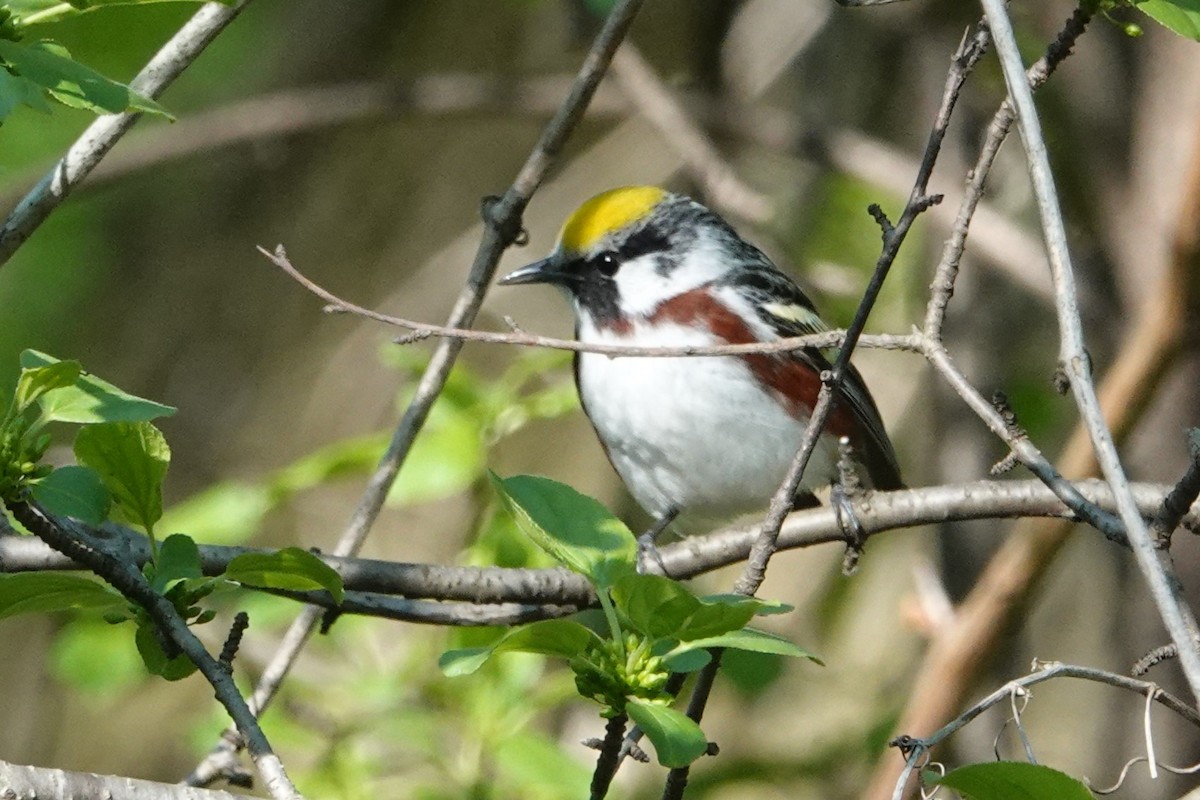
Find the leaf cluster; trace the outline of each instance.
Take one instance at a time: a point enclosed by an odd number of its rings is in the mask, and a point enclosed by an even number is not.
[[[453,676],[471,674],[499,652],[529,652],[560,657],[568,661],[580,695],[604,705],[603,717],[627,714],[649,736],[661,764],[671,767],[684,766],[707,752],[707,739],[697,723],[671,706],[674,698],[664,690],[670,674],[698,671],[710,661],[713,648],[726,648],[812,659],[816,658],[785,639],[746,626],[755,616],[787,612],[791,607],[775,602],[736,595],[695,596],[677,580],[637,572],[637,543],[632,533],[597,501],[550,479],[521,475],[505,479],[493,476],[493,483],[521,530],[558,562],[586,577],[595,589],[601,610],[583,612],[571,618],[541,621],[511,629],[487,646],[448,651],[439,662],[445,674]]]
[[[231,561],[222,575],[205,578],[199,548],[191,537],[177,532],[159,544],[154,530],[163,513],[162,489],[171,454],[165,438],[150,420],[175,413],[175,409],[128,393],[84,370],[78,361],[62,361],[38,351],[26,350],[21,357],[21,368],[7,412],[0,423],[0,501],[6,505],[35,501],[52,514],[93,524],[114,520],[136,525],[146,531],[152,557],[141,570],[150,588],[170,601],[179,615],[188,625],[210,622],[217,612],[200,604],[217,590],[242,585],[277,589],[304,590],[325,589],[339,602],[345,594],[338,574],[313,554],[295,547],[268,554],[245,554]],[[134,622],[136,647],[149,672],[173,681],[190,675],[196,668],[142,607],[111,588],[83,576],[46,573],[0,575],[0,619],[24,613],[88,609],[100,612],[108,623]],[[55,468],[41,462],[53,438],[46,428],[51,422],[79,425],[73,448],[77,464]]]

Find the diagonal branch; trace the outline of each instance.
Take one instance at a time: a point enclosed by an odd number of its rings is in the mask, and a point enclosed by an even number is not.
[[[35,504],[22,502],[8,502],[6,507],[20,523],[52,547],[82,564],[109,583],[125,597],[141,606],[155,622],[160,630],[178,645],[213,687],[218,700],[226,709],[247,746],[272,797],[278,800],[301,800],[301,796],[290,781],[279,758],[274,753],[254,714],[237,688],[229,671],[208,652],[167,598],[155,591],[132,561],[112,552],[72,525],[53,519]]]
[[[951,60],[943,95],[909,199],[894,226],[877,205],[868,209],[883,228],[884,245],[867,288],[829,375],[823,375],[821,390],[808,422],[801,444],[784,480],[772,499],[768,512],[748,557],[746,565],[734,588],[735,593],[753,596],[764,580],[769,561],[778,548],[779,533],[832,408],[842,376],[849,367],[850,358],[893,262],[913,223],[919,215],[942,198],[927,194],[928,183],[940,152],[941,144],[963,84],[986,48],[987,36],[982,27],[972,36],[965,35]],[[721,662],[715,657],[701,672],[687,713],[698,722],[703,713],[707,690]],[[671,770],[662,800],[678,800],[686,789],[689,767]]]
[[[1064,225],[1037,112],[1023,66],[1004,0],[982,0],[1018,119],[1051,266],[1060,331],[1060,367],[1070,379],[1070,385],[1102,471],[1116,494],[1121,520],[1159,612],[1179,652],[1180,663],[1194,697],[1200,703],[1200,651],[1195,638],[1196,620],[1183,599],[1177,582],[1171,580],[1146,525],[1139,514],[1092,382],[1090,359],[1086,350],[1073,273]]]
[[[448,317],[448,327],[465,328],[473,323],[503,251],[519,238],[522,213],[566,141],[580,121],[615,52],[629,28],[643,0],[622,0],[610,13],[587,54],[569,94],[550,121],[511,186],[499,200],[483,202],[484,232],[465,284]],[[441,392],[462,347],[462,340],[446,339],[439,342],[405,412],[395,430],[391,440],[333,552],[339,556],[357,553],[381,510],[386,497],[434,403]],[[251,701],[254,708],[260,710],[268,704],[321,617],[322,610],[310,605],[294,622],[261,677]],[[227,769],[238,746],[225,737],[187,779],[190,785],[207,785]]]

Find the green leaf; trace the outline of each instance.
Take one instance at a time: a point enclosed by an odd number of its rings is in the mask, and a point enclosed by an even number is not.
[[[488,646],[446,651],[439,659],[439,666],[445,675],[452,677],[470,674],[479,669],[491,656],[505,652],[527,652],[571,658],[581,653],[590,642],[598,641],[599,637],[591,630],[578,622],[568,619],[555,619],[536,622],[511,629],[500,639]]]
[[[502,479],[491,473],[492,480],[522,531],[560,563],[585,576],[600,590],[610,587],[622,577],[636,572],[637,544],[629,529],[598,502],[565,485],[543,477],[519,476]]]
[[[664,655],[665,659],[671,662],[683,655],[699,649],[724,648],[810,659],[818,664],[823,663],[816,656],[784,638],[748,627],[714,636],[682,642]]]
[[[712,655],[708,650],[700,649],[684,650],[672,655],[668,655],[663,661],[670,671],[678,673],[691,673],[703,668],[712,660]]]
[[[199,550],[194,540],[185,534],[173,534],[165,539],[159,548],[152,582],[152,586],[157,593],[164,594],[174,585],[183,580],[203,577]]]
[[[745,627],[754,616],[759,616],[785,613],[792,610],[792,606],[780,602],[732,594],[709,595],[700,599],[700,606],[680,628],[674,637],[683,640],[691,640],[709,637]]]
[[[17,573],[0,575],[0,619],[28,613],[42,613],[76,609],[103,608],[122,605],[126,602],[123,597],[106,586],[93,580],[79,576],[51,573]]]
[[[74,447],[77,460],[98,473],[123,516],[150,532],[162,514],[162,483],[170,460],[170,450],[160,431],[148,422],[114,422],[86,426],[79,431]]]
[[[99,475],[90,468],[82,466],[65,466],[54,470],[47,476],[32,485],[32,495],[40,504],[53,513],[63,516],[73,517],[92,524],[98,524],[107,519],[111,502],[111,498]]]
[[[196,665],[184,654],[180,653],[172,658],[168,658],[159,640],[159,635],[152,621],[145,620],[139,626],[135,635],[135,644],[145,666],[151,674],[160,676],[169,681],[175,681],[186,677],[196,671]]]
[[[60,361],[44,366],[23,368],[18,379],[14,400],[15,412],[21,414],[43,395],[52,390],[74,385],[82,373],[82,367],[78,361]]]
[[[653,640],[673,636],[701,606],[700,600],[690,593],[681,583],[665,577],[652,575],[629,574],[623,577],[612,586],[611,595],[618,611],[639,632]]]
[[[704,754],[708,747],[707,738],[697,723],[685,715],[671,708],[636,699],[630,699],[625,707],[628,715],[642,730],[653,744],[659,763],[668,768],[685,767]]]
[[[697,599],[679,582],[660,576],[634,574],[623,577],[612,589],[612,596],[618,609],[634,628],[645,635],[657,639],[669,637],[680,640],[704,639],[742,628],[756,615],[782,613],[792,609],[785,604],[732,594],[713,595]]]
[[[42,415],[46,420],[86,424],[110,422],[140,422],[174,414],[174,408],[132,395],[84,371],[74,385],[49,391],[41,397]],[[62,363],[57,359],[35,350],[24,350],[20,359],[22,367],[26,369]]]
[[[1162,25],[1182,36],[1195,40],[1200,41],[1200,0],[1135,0],[1135,7]]]
[[[4,68],[0,68],[0,120],[6,117],[19,105],[24,105],[40,112],[47,113],[52,112],[52,106],[47,100],[41,87],[28,79],[13,73]]]
[[[145,111],[171,118],[170,114],[156,102],[74,60],[66,49],[59,44],[48,40],[26,43],[0,39],[0,57],[18,74],[41,86],[60,102],[71,107],[89,110],[97,114],[118,113],[129,111]]]
[[[291,547],[267,554],[249,553],[238,556],[231,560],[225,572],[225,577],[249,586],[300,591],[327,590],[338,604],[343,600],[345,592],[341,578],[336,571],[311,552],[295,547]]]
[[[989,762],[969,765],[955,769],[933,783],[953,789],[974,800],[1094,800],[1093,795],[1083,783],[1057,770],[1044,766],[1022,762]]]

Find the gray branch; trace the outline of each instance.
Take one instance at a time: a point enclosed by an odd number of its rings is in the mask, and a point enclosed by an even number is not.
[[[508,624],[562,614],[562,607],[591,606],[595,597],[584,579],[562,568],[546,569],[447,566],[321,555],[341,576],[353,602],[345,611],[431,624]],[[855,514],[868,536],[941,522],[1030,517],[1072,517],[1070,509],[1040,480],[984,481],[872,494],[855,504]],[[745,559],[759,527],[750,524],[687,539],[661,547],[664,564],[672,577],[690,578]],[[87,569],[33,537],[0,534],[0,573]],[[795,549],[845,541],[845,535],[832,508],[817,508],[794,513],[784,522],[779,540],[780,549]],[[150,558],[144,536],[127,529],[108,526],[90,531],[94,541],[114,553],[126,553],[140,566]],[[271,552],[252,548],[206,545],[200,547],[203,572],[211,576],[221,574],[233,558],[246,553]],[[1134,484],[1133,489],[1140,511],[1147,518],[1154,518],[1173,487],[1154,484]],[[1071,485],[1084,501],[1103,509],[1115,508],[1112,492],[1104,481],[1084,480]],[[1183,526],[1200,530],[1200,507],[1197,503],[1182,518]],[[316,593],[290,595],[326,606],[333,605],[329,599]]]

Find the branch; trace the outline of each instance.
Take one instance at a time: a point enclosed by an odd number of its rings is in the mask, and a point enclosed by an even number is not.
[[[49,172],[19,203],[0,228],[0,266],[4,265],[50,214],[91,171],[141,116],[141,112],[126,112],[119,114],[99,116],[83,133]],[[211,2],[204,5],[155,55],[129,84],[131,89],[151,98],[157,98],[175,78],[195,60],[209,43],[239,14],[249,0],[241,0],[233,5]]]
[[[277,800],[302,800],[273,751],[254,714],[238,690],[231,675],[205,648],[176,610],[170,601],[153,589],[141,572],[123,553],[115,553],[71,524],[53,519],[33,503],[11,502],[6,505],[15,519],[49,545],[82,564],[109,583],[125,597],[141,606],[152,618],[161,632],[173,640],[195,665],[213,687],[217,699],[226,709],[244,739],[271,796]]]
[[[223,791],[201,789],[130,778],[25,766],[0,761],[0,786],[4,787],[4,796],[26,800],[64,800],[68,798],[119,798],[123,800],[253,800],[249,796],[233,794]]]
[[[931,293],[923,329],[927,337],[940,340],[947,306],[953,293],[970,226],[980,205],[992,166],[1016,116],[1011,102],[1007,98],[995,114],[988,128],[987,135],[975,164],[968,173],[967,185],[951,230],[951,235],[944,244],[942,254],[931,285]],[[1074,12],[1047,51],[1025,74],[1031,89],[1036,90],[1042,86],[1062,61],[1066,58],[1091,19],[1091,13],[1081,6]],[[1039,260],[1045,261],[1040,250],[1035,254]]]
[[[995,37],[995,41],[1010,95],[1016,110],[1051,266],[1060,331],[1060,365],[1069,378],[1074,396],[1104,475],[1113,487],[1122,523],[1133,546],[1135,558],[1150,587],[1151,594],[1174,643],[1178,646],[1180,663],[1195,699],[1200,703],[1200,654],[1195,637],[1196,621],[1182,597],[1178,582],[1172,580],[1160,559],[1149,530],[1139,514],[1092,382],[1090,359],[1086,351],[1074,279],[1063,221],[1037,112],[1024,70],[1004,0],[981,0]]]
[[[977,674],[985,667],[1004,633],[1010,629],[1074,527],[1062,521],[1029,520],[1015,528],[999,551],[995,554],[948,626],[937,632],[917,672],[920,677],[909,696],[899,727],[915,734],[931,731],[959,709]],[[1200,145],[1190,155],[1191,162],[1180,201],[1171,260],[1156,286],[1147,292],[1131,330],[1120,336],[1121,348],[1105,376],[1099,392],[1107,423],[1118,441],[1128,435],[1142,418],[1162,384],[1188,330],[1192,312],[1188,300],[1195,295],[1196,272],[1193,266],[1200,240]],[[1084,426],[1078,425],[1057,460],[1063,473],[1073,476],[1095,475],[1096,461]],[[876,799],[891,796],[899,765],[885,759],[879,763],[866,797]],[[1067,29],[1076,24],[1078,14],[1067,23]]]
[[[526,569],[455,566],[397,562],[320,554],[321,558],[339,573],[348,592],[363,594],[363,602],[380,602],[380,595],[393,595],[408,603],[420,600],[436,600],[441,609],[427,610],[419,604],[390,606],[388,617],[417,622],[447,623],[431,617],[453,613],[447,602],[470,604],[470,609],[509,603],[524,606],[591,606],[595,597],[585,579],[564,569]],[[1039,480],[984,481],[873,494],[869,505],[854,508],[856,516],[867,537],[936,523],[988,519],[1042,517],[1074,521],[1071,511]],[[685,580],[746,559],[759,528],[748,524],[688,538],[659,548],[666,567],[671,576]],[[33,571],[87,569],[85,565],[55,551],[34,537],[0,534],[0,574]],[[831,543],[844,543],[846,538],[834,509],[823,507],[791,513],[780,530],[779,549],[796,549]],[[107,546],[127,553],[137,567],[149,560],[149,550],[143,534],[107,526],[102,529],[88,528],[87,535],[101,542],[121,537]],[[267,553],[271,550],[202,544],[200,554],[204,575],[220,576],[233,558],[248,553]],[[1143,515],[1152,519],[1160,510],[1172,487],[1154,484],[1134,484],[1134,492]],[[1111,491],[1102,480],[1079,481],[1075,486],[1088,501],[1104,508],[1114,508]],[[1200,530],[1200,507],[1198,503],[1183,517],[1182,524],[1193,531]],[[513,609],[503,612],[493,608],[489,613],[525,613],[527,609]]]
[[[908,201],[897,224],[885,226],[884,245],[871,280],[849,328],[829,377],[822,376],[823,385],[805,431],[801,445],[785,479],[773,498],[759,538],[735,587],[736,592],[753,596],[764,579],[767,564],[775,548],[780,527],[792,503],[820,434],[831,411],[840,377],[848,367],[852,352],[860,338],[868,316],[900,247],[916,217],[935,201],[925,193],[950,116],[964,81],[982,54],[987,38],[978,32],[974,37],[964,37],[952,59],[943,97]]]
[[[785,338],[770,342],[704,346],[646,347],[590,343],[531,334],[518,330],[503,333],[421,322],[378,312],[342,299],[305,276],[292,263],[280,244],[272,253],[258,246],[260,253],[308,291],[327,302],[326,311],[342,312],[413,331],[413,334],[397,339],[402,343],[410,343],[432,337],[461,342],[467,341],[632,357],[705,357],[763,353],[778,353],[816,347],[823,348],[842,345],[846,332],[834,331]],[[871,347],[919,352],[921,348],[919,336],[879,335],[868,337]]]
[[[582,116],[643,0],[622,0],[610,13],[587,54],[569,94],[550,121],[511,186],[498,201],[483,203],[484,232],[465,284],[448,317],[448,327],[465,328],[473,323],[503,251],[519,238],[522,212]],[[446,339],[438,344],[388,445],[333,552],[338,555],[352,555],[359,550],[380,511],[402,465],[433,404],[441,392],[462,347],[462,340]],[[309,606],[293,623],[280,646],[262,674],[250,703],[259,710],[268,704],[323,613],[316,606]],[[223,737],[215,749],[185,780],[192,785],[205,785],[218,777],[238,747],[235,737]]]

